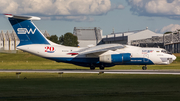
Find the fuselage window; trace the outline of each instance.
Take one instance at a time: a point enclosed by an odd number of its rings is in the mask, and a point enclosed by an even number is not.
[[[69,52],[69,50],[62,50],[62,52]]]

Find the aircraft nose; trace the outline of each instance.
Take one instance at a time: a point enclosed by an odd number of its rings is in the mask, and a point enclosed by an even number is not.
[[[173,62],[175,59],[176,61],[176,56],[174,55],[172,55]]]

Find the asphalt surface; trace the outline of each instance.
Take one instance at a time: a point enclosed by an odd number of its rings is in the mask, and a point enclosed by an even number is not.
[[[178,70],[86,70],[70,69],[62,69],[60,70],[0,70],[0,72],[19,72],[34,73],[101,73],[99,74],[103,73],[118,74],[169,74],[180,75],[180,71]]]

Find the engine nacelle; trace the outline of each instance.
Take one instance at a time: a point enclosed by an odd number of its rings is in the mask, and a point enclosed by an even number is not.
[[[101,62],[108,63],[118,63],[129,62],[131,59],[131,54],[129,53],[123,53],[119,54],[113,54],[103,55],[99,57],[99,61]]]

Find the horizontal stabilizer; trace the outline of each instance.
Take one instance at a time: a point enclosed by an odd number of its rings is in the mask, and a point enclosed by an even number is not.
[[[41,20],[41,18],[33,16],[31,16],[19,15],[5,14],[3,15],[7,16],[5,17],[18,19],[27,20]]]

